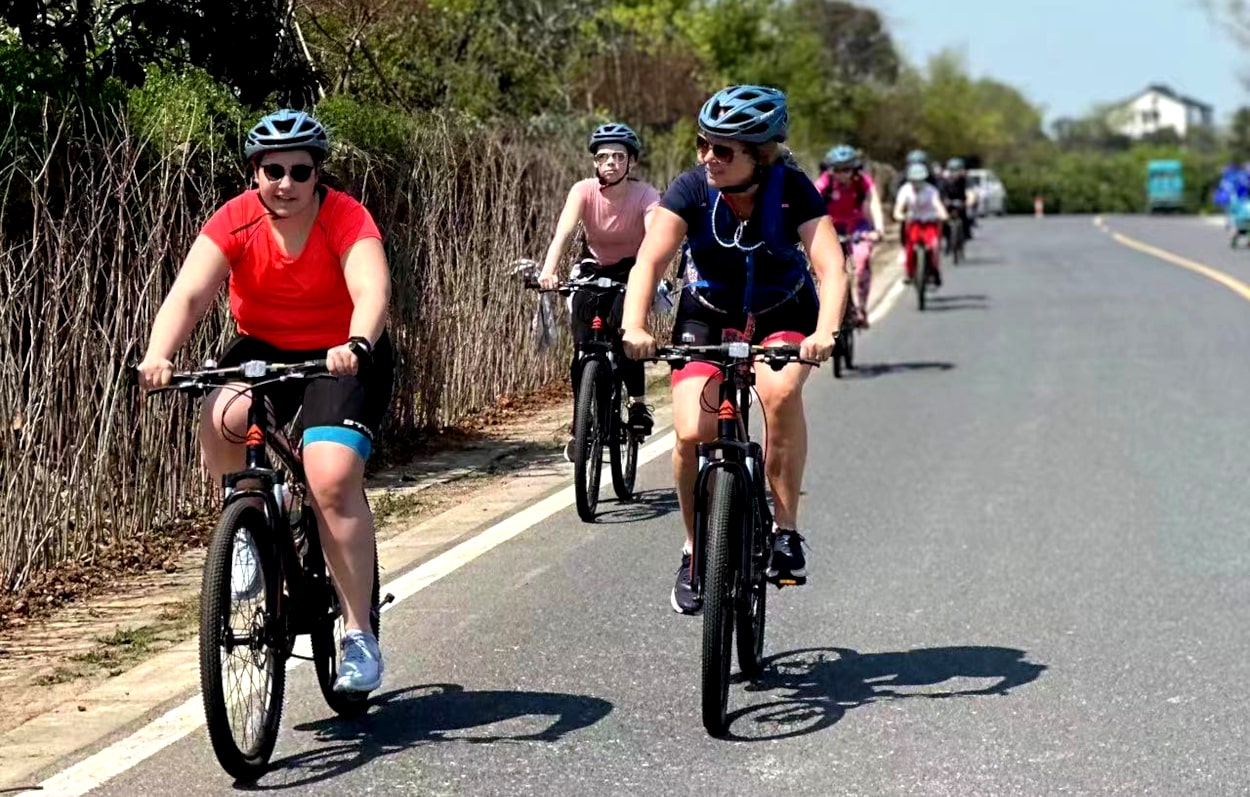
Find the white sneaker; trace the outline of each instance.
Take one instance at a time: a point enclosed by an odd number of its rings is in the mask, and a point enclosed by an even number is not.
[[[355,630],[346,632],[341,644],[341,658],[338,670],[339,675],[333,687],[335,692],[370,692],[380,688],[384,667],[379,645],[373,634]]]
[[[251,601],[257,598],[262,591],[263,581],[259,558],[249,531],[241,529],[235,533],[231,572],[231,586],[233,598],[237,602]]]

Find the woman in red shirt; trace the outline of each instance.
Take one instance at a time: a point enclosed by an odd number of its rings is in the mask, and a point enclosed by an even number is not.
[[[138,367],[145,389],[168,385],[173,374],[171,359],[213,302],[223,282],[229,280],[230,309],[239,333],[218,360],[222,368],[255,359],[284,364],[326,357],[332,378],[280,386],[272,394],[279,424],[290,420],[302,404],[306,477],[328,566],[341,596],[346,630],[336,691],[369,692],[381,686],[382,657],[369,621],[375,550],[373,519],[363,491],[364,466],[391,395],[393,356],[385,329],[391,282],[380,233],[368,211],[353,198],[320,184],[321,164],[330,147],[324,126],[306,113],[282,109],[263,118],[248,134],[245,155],[255,173],[256,187],[230,200],[211,217],[190,249],[177,278],[155,319],[145,357]],[[205,465],[215,478],[244,468],[248,394],[225,388],[213,392],[203,404],[200,438]]]

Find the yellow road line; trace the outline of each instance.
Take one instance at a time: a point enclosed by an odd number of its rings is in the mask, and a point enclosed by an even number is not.
[[[1201,275],[1220,284],[1239,295],[1245,300],[1250,301],[1250,285],[1209,266],[1134,239],[1119,233],[1108,230],[1113,240],[1120,244],[1152,256],[1169,263]]]

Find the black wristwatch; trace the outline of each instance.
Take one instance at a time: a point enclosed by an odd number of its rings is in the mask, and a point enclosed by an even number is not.
[[[346,344],[353,350],[362,365],[367,366],[372,364],[373,345],[365,336],[351,336]]]

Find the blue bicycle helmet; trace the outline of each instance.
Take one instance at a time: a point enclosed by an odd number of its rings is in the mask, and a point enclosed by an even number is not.
[[[308,150],[323,158],[329,149],[328,135],[323,125],[306,112],[283,109],[264,116],[248,133],[244,151],[245,157],[249,162],[262,153],[300,149]]]
[[[920,182],[927,180],[929,176],[929,169],[922,163],[913,163],[908,166],[906,173],[906,177],[907,181]]]
[[[925,151],[917,149],[910,152],[906,158],[906,163],[910,165],[913,164],[927,164],[929,159],[927,154]]]
[[[788,115],[786,95],[776,88],[752,85],[737,85],[720,90],[703,104],[698,119],[699,127],[707,134],[753,144],[761,144],[774,141],[784,141],[788,131]]]
[[[588,141],[588,150],[594,154],[602,144],[622,144],[632,156],[638,157],[642,149],[641,141],[635,132],[627,125],[616,123],[610,123],[599,126],[591,134]]]
[[[946,167],[948,171],[961,171],[965,169],[965,164],[963,160],[959,158],[951,158],[948,162]]]
[[[825,156],[825,163],[829,166],[834,168],[839,167],[847,167],[856,168],[860,165],[858,155],[854,148],[847,145],[838,145],[829,150]]]

